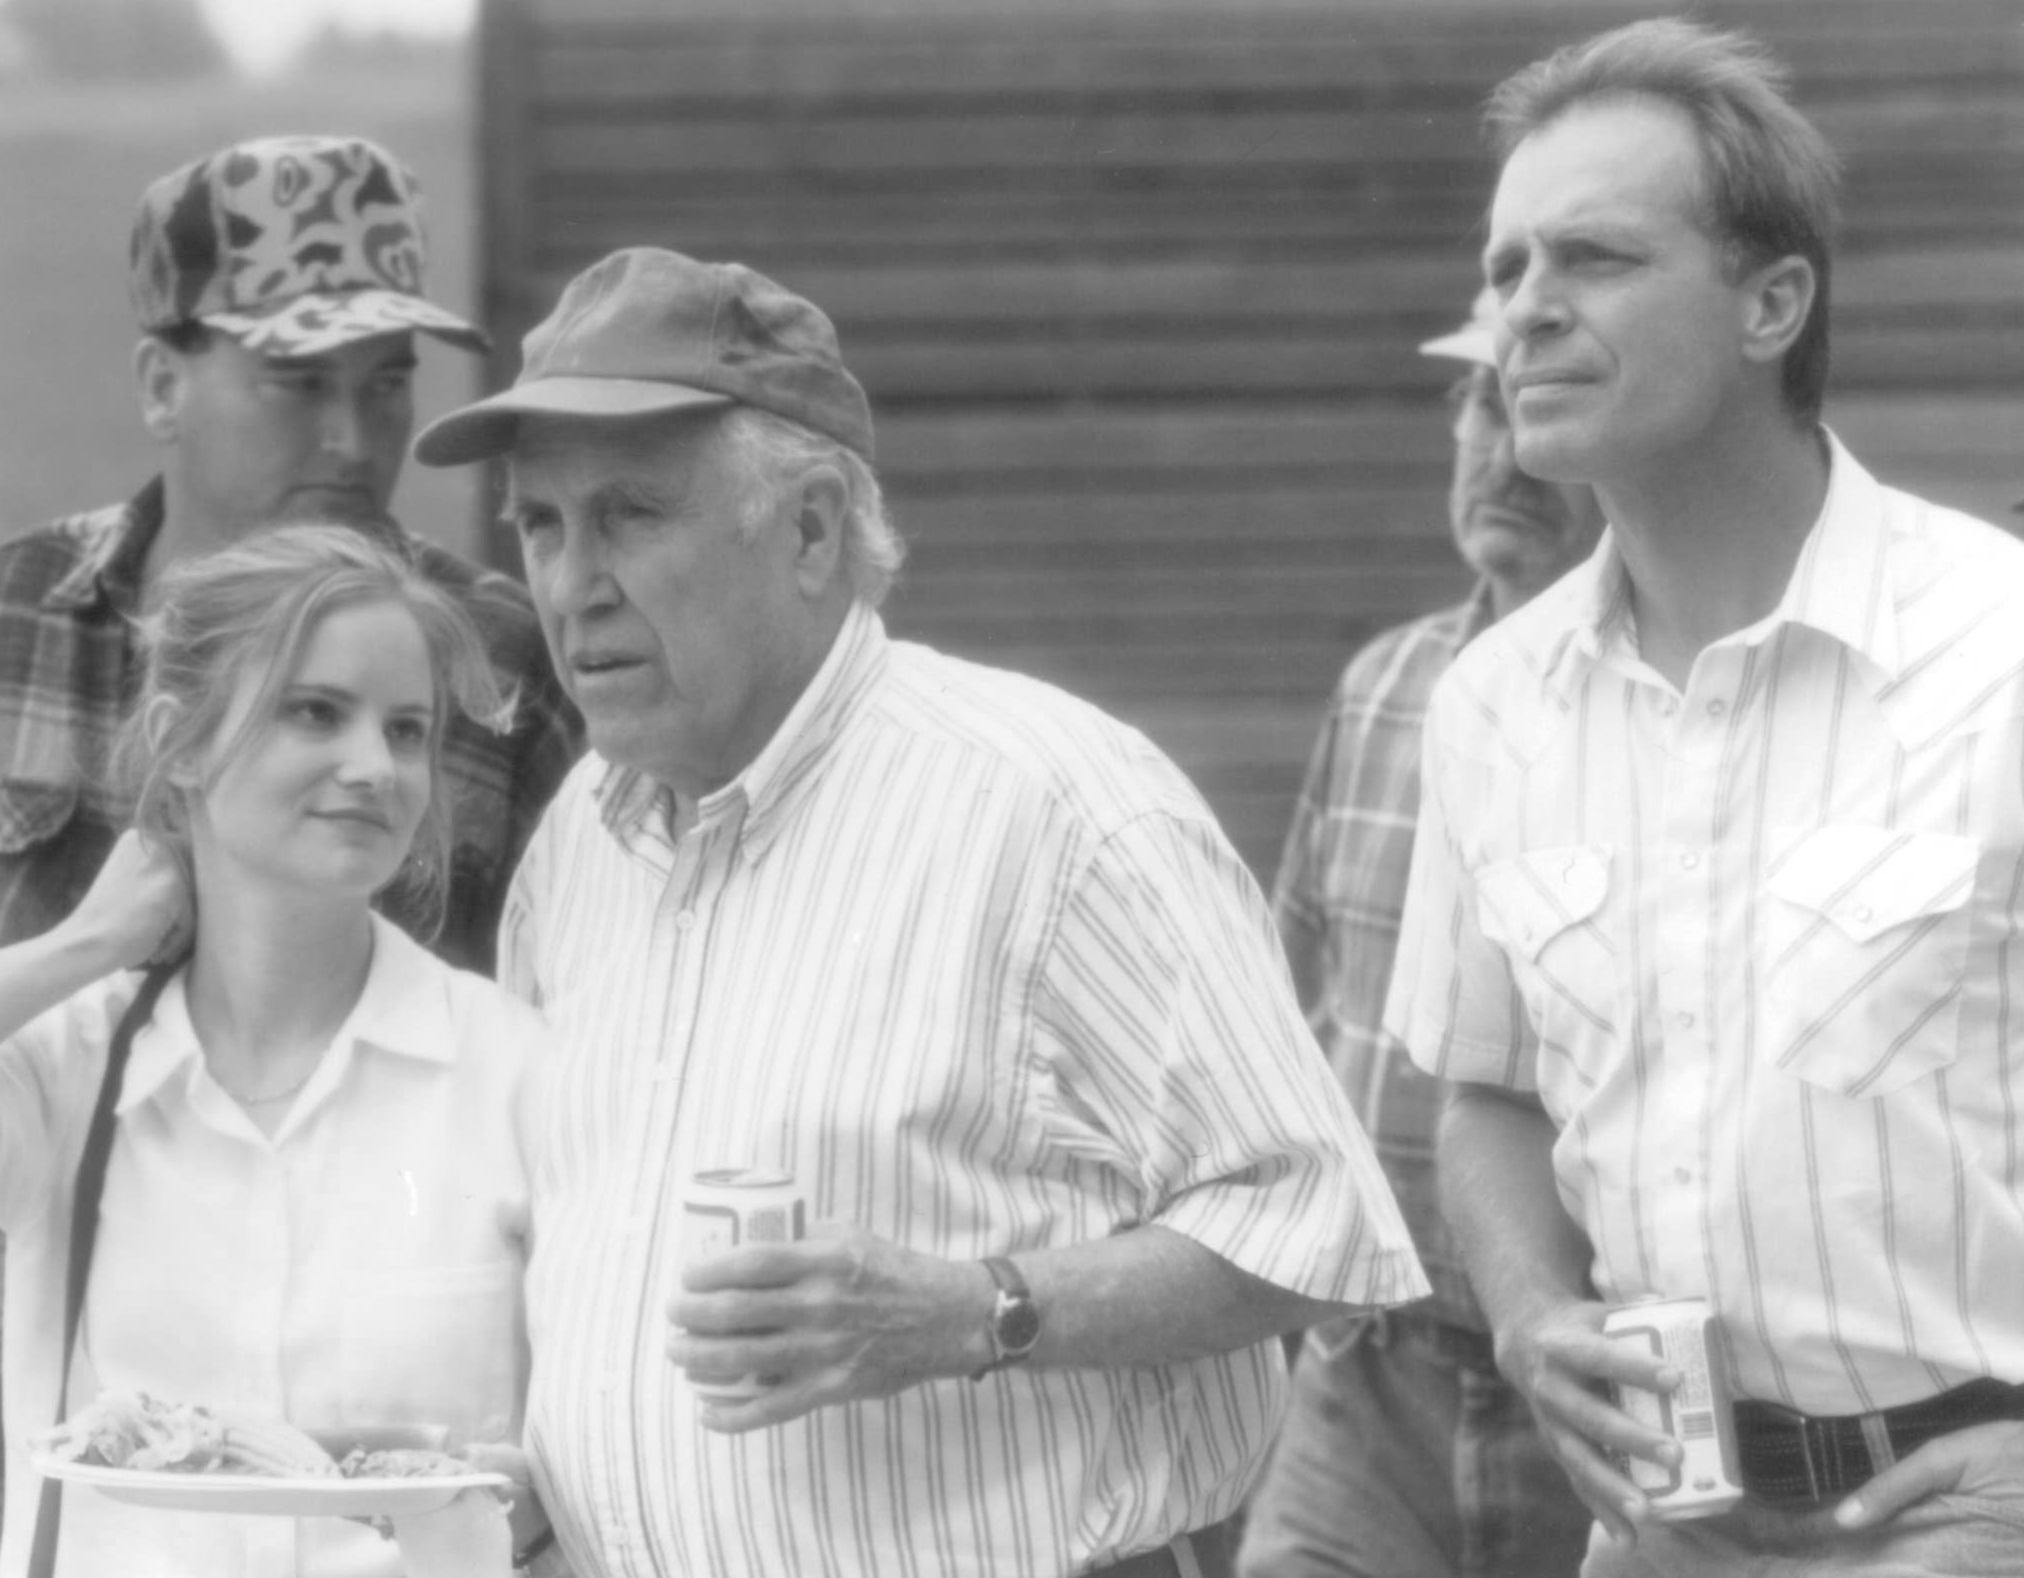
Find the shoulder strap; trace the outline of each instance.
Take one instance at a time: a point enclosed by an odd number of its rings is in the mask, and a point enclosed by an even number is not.
[[[69,1380],[99,1222],[103,1190],[114,1134],[115,1112],[133,1042],[138,1030],[149,1022],[162,989],[181,966],[181,961],[151,967],[114,1031],[77,1171],[67,1265],[64,1325],[55,1422],[60,1424],[66,1415]],[[28,1570],[29,1578],[53,1578],[61,1512],[62,1481],[43,1479]]]

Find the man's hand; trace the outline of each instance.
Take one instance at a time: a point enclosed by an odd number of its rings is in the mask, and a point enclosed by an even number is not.
[[[670,1302],[668,1356],[695,1381],[729,1383],[756,1372],[767,1388],[751,1402],[707,1402],[701,1417],[707,1427],[732,1434],[777,1424],[824,1406],[893,1394],[928,1380],[971,1373],[989,1360],[986,1323],[995,1287],[981,1265],[920,1254],[841,1223],[815,1223],[808,1238],[789,1244],[748,1246],[684,1268],[681,1292]]]
[[[194,919],[191,895],[178,863],[131,828],[119,836],[93,884],[63,927],[103,945],[118,968],[135,968],[176,958],[187,949]]]
[[[1610,1453],[1622,1453],[1671,1466],[1681,1459],[1680,1445],[1620,1411],[1600,1392],[1609,1381],[1665,1394],[1680,1385],[1681,1375],[1649,1353],[1604,1335],[1601,1326],[1609,1305],[1569,1300],[1545,1307],[1497,1335],[1498,1365],[1529,1403],[1542,1436],[1578,1494],[1616,1540],[1634,1545],[1637,1525],[1650,1509],[1645,1495],[1616,1467]]]
[[[2014,1502],[2024,1502],[2024,1422],[2002,1421],[1976,1426],[1933,1439],[1873,1479],[1835,1508],[1834,1522],[1844,1530],[1862,1530],[1880,1524],[1935,1493],[1991,1496]]]

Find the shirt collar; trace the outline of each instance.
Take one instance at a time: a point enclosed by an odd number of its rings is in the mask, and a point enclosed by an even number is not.
[[[80,610],[104,605],[126,615],[138,610],[145,559],[164,518],[164,484],[158,475],[125,503],[103,511],[107,528],[72,568],[44,594],[43,607],[54,610]]]
[[[1756,628],[1767,631],[1780,624],[1801,624],[1821,632],[1871,663],[1885,676],[1895,676],[1900,666],[1900,646],[1889,569],[1890,539],[1884,490],[1829,429],[1821,428],[1829,453],[1829,483],[1821,511],[1809,531],[1777,608]],[[1571,612],[1549,652],[1545,672],[1549,684],[1565,701],[1579,680],[1581,667],[1592,664],[1630,628],[1631,592],[1629,578],[1612,530],[1606,530],[1591,557],[1568,575]]]
[[[1884,489],[1829,431],[1825,433],[1830,455],[1829,490],[1820,517],[1803,546],[1775,619],[1806,625],[1825,634],[1869,662],[1886,677],[1895,677],[1901,668],[1901,647],[1890,570],[1891,539]]]
[[[1458,632],[1461,644],[1465,645],[1490,627],[1495,621],[1494,591],[1490,579],[1486,576],[1479,578],[1469,596],[1462,605]]]
[[[447,997],[440,985],[441,965],[401,929],[377,914],[372,916],[373,954],[363,992],[333,1039],[333,1045],[349,1044],[355,1053],[370,1050],[444,1065],[455,1061],[456,1031]],[[163,990],[150,1023],[136,1035],[116,1111],[121,1115],[155,1097],[174,1077],[201,1064],[202,1051],[188,1013],[186,969],[178,973]]]
[[[760,753],[736,778],[696,803],[696,825],[711,828],[735,826],[746,857],[758,860],[777,835],[787,813],[886,665],[888,642],[880,616],[867,605],[854,602],[823,663]],[[672,826],[673,794],[641,771],[614,765],[607,770],[594,790],[605,827],[624,842],[644,833],[652,818],[665,827]]]

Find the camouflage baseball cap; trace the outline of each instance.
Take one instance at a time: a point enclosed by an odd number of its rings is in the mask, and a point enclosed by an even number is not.
[[[374,334],[418,329],[465,349],[484,350],[489,342],[479,329],[423,298],[425,236],[417,181],[388,152],[360,138],[288,136],[239,143],[162,176],[145,191],[132,230],[129,289],[142,329],[153,332],[196,320],[232,335],[253,350],[272,355],[316,355]]]

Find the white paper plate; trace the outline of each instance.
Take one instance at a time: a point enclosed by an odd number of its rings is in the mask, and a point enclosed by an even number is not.
[[[32,1463],[37,1472],[135,1505],[174,1510],[295,1517],[318,1516],[363,1517],[409,1515],[439,1510],[466,1488],[507,1489],[512,1483],[506,1476],[490,1472],[396,1478],[272,1477],[225,1473],[199,1473],[128,1470],[36,1456]]]

